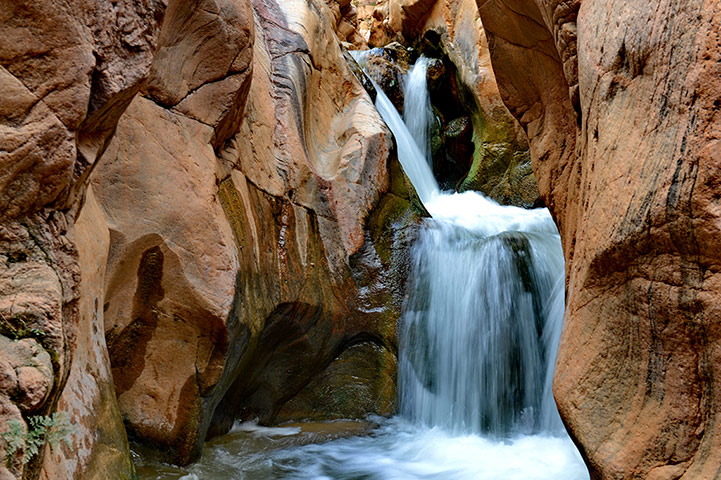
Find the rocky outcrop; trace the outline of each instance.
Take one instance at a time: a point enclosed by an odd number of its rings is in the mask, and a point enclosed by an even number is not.
[[[0,101],[0,309],[1,359],[6,380],[0,388],[0,431],[6,434],[0,452],[4,459],[12,436],[18,445],[10,462],[0,468],[0,476],[35,478],[40,470],[44,450],[33,455],[25,441],[29,429],[39,430],[29,420],[48,422],[68,389],[88,391],[88,400],[97,393],[96,380],[81,381],[85,365],[81,359],[93,355],[92,339],[103,339],[78,329],[92,323],[94,310],[92,301],[79,302],[81,265],[71,233],[89,176],[105,148],[121,115],[147,77],[165,8],[162,2],[140,1],[99,2],[78,0],[60,4],[52,1],[3,1],[0,10],[0,32],[7,40],[0,47],[0,84],[4,93]],[[125,432],[108,424],[107,442],[126,453],[123,467],[108,462],[106,471],[119,478],[130,473]],[[58,462],[74,461],[79,475],[98,444],[85,436],[82,450],[58,452]],[[34,351],[36,360],[17,362],[24,357],[13,350]],[[80,444],[82,433],[64,438],[73,446]],[[13,341],[14,347],[7,346],[7,337]],[[66,422],[78,420],[73,414]]]
[[[362,48],[366,46],[366,42],[359,32],[358,17],[358,13],[356,7],[357,1],[347,0],[326,0],[337,37],[340,41],[353,45],[358,48]]]
[[[594,478],[696,479],[717,477],[721,464],[719,452],[719,395],[721,331],[718,326],[719,270],[719,182],[721,70],[721,7],[715,2],[680,3],[631,1],[622,3],[494,0],[478,2],[503,99],[527,132],[540,191],[559,225],[567,262],[567,312],[556,371],[555,394],[563,419],[586,459]]]
[[[197,455],[205,435],[203,431],[214,406],[211,399],[205,409],[201,402],[223,374],[229,345],[238,335],[226,326],[233,302],[238,264],[232,233],[219,202],[216,152],[239,130],[251,81],[253,52],[253,13],[249,2],[202,0],[195,2],[170,2],[148,80],[119,123],[116,135],[92,181],[109,233],[107,268],[104,279],[103,325],[120,412],[132,437],[164,449],[166,458],[184,464]]]
[[[124,116],[92,184],[108,226],[110,241],[103,308],[110,360],[119,406],[131,437],[159,451],[166,460],[183,464],[196,459],[206,437],[227,431],[237,417],[272,423],[278,418],[300,420],[308,416],[305,398],[319,399],[329,406],[313,413],[314,418],[354,417],[370,413],[391,414],[394,399],[395,323],[398,314],[384,265],[364,224],[390,187],[388,164],[393,139],[342,56],[331,13],[323,2],[218,2],[201,8],[182,10],[170,3],[149,79]],[[331,401],[350,371],[358,378],[356,393],[363,392],[356,406]]]

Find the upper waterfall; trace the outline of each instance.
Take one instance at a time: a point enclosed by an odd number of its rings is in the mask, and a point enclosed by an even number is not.
[[[427,86],[427,74],[429,59],[421,55],[408,74],[404,90],[404,100],[403,119],[411,136],[415,139],[421,154],[432,169],[432,164],[429,129],[433,120],[432,109],[429,92]]]
[[[369,76],[377,92],[376,103],[376,108],[392,132],[396,140],[398,158],[406,174],[415,188],[419,197],[424,204],[428,203],[439,194],[440,190],[429,164],[426,160],[426,153],[419,148],[419,143],[412,135],[403,119],[380,86]],[[364,58],[365,52],[353,52],[355,58],[362,68],[364,65]],[[422,82],[414,82],[415,88],[427,90],[424,73]],[[424,72],[426,68],[422,67]]]

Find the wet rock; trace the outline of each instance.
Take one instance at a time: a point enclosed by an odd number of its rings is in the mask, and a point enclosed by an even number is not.
[[[369,51],[363,62],[363,67],[367,75],[371,77],[380,87],[388,97],[399,112],[402,114],[403,110],[404,96],[404,78],[408,71],[408,58],[406,57],[405,48],[398,44],[393,48],[376,48]]]
[[[474,155],[474,160],[468,173],[462,180],[457,188],[459,192],[470,190],[480,191],[491,198],[502,204],[521,206],[525,208],[535,208],[543,206],[534,174],[529,153],[512,148],[506,143],[488,143],[483,145],[481,151]]]
[[[397,370],[396,355],[385,347],[372,342],[364,342],[347,348],[322,372],[318,375],[290,401],[286,403],[276,417],[277,422],[282,423],[290,419],[303,418],[309,420],[320,420],[352,418],[362,418],[370,411],[375,411],[381,415],[390,416],[395,410],[395,378]]]
[[[369,78],[365,73],[347,48],[343,47],[343,56],[357,80],[362,84],[364,88],[371,98],[374,103],[377,95],[375,88]]]
[[[428,60],[427,71],[427,81],[428,89],[432,91],[436,91],[443,86],[443,80],[446,74],[446,69],[441,59],[437,58],[432,58]]]
[[[448,122],[445,126],[441,135],[434,134],[431,142],[432,152],[436,150],[433,166],[434,174],[442,189],[450,190],[455,189],[456,185],[466,174],[470,168],[473,155],[474,146],[472,141],[473,133],[470,117],[461,117]],[[441,142],[440,149],[435,145]]]

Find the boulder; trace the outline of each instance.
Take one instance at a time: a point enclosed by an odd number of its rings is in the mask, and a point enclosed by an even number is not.
[[[404,97],[405,77],[408,72],[410,65],[410,54],[404,46],[398,43],[392,43],[385,47],[372,49],[364,53],[360,60],[360,63],[367,76],[374,80],[391,101],[398,111],[402,114],[404,107]]]

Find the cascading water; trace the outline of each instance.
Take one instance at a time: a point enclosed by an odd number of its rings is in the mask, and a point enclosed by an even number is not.
[[[429,202],[439,194],[439,187],[428,164],[424,160],[427,154],[419,147],[419,143],[425,146],[425,150],[428,151],[427,140],[419,142],[409,133],[408,128],[388,97],[383,92],[377,83],[371,78],[372,83],[378,93],[376,100],[376,107],[383,118],[395,136],[399,160],[406,174],[415,188],[419,197],[424,204]],[[353,51],[353,55],[361,66],[364,66],[367,52],[359,51]],[[422,128],[424,133],[427,128],[427,123],[425,128],[421,126],[421,122],[416,122],[420,134]],[[422,84],[422,89],[427,92],[425,79]],[[415,81],[413,85],[418,89],[419,82]],[[423,110],[422,115],[427,115],[427,110]],[[417,78],[417,75],[411,75],[412,78]],[[427,139],[427,134],[423,134]]]
[[[554,225],[547,212],[502,207],[474,193],[441,198],[428,206],[435,216],[424,225],[414,253],[414,275],[401,335],[400,397],[402,414],[430,425],[441,426],[455,433],[487,433],[498,437],[512,433],[534,433],[551,424],[543,408],[545,398],[552,394],[545,386],[546,373],[552,363],[553,340],[560,334],[548,314],[554,313],[552,307],[563,295],[562,285],[554,280],[563,277],[562,253]],[[464,218],[462,224],[454,217],[460,209]]]
[[[550,381],[561,324],[563,297],[563,256],[556,228],[547,210],[526,210],[515,207],[504,207],[476,193],[444,194],[433,192],[423,202],[434,218],[426,220],[414,249],[414,274],[410,282],[410,294],[402,324],[400,356],[400,387],[401,413],[408,418],[433,426],[441,426],[455,433],[483,433],[499,436],[516,433],[562,430],[553,402]],[[428,112],[430,105],[425,80],[427,60],[421,57],[409,74],[410,80],[406,82],[406,112],[423,119],[413,122],[420,151],[427,146]],[[396,120],[397,112],[378,86],[377,107],[399,143],[413,136],[410,128]],[[424,157],[416,152],[416,156],[400,159],[403,163],[432,176]],[[420,102],[422,108],[409,109],[409,99]]]
[[[416,62],[413,68],[408,75],[404,90],[404,108],[403,119],[411,136],[416,142],[421,154],[428,164],[431,165],[430,135],[430,128],[433,117],[429,92],[426,86],[427,80],[427,70],[429,59],[422,55]]]
[[[409,281],[409,296],[402,320],[399,377],[400,416],[379,420],[380,426],[369,435],[252,454],[247,435],[232,447],[206,449],[201,463],[194,465],[184,479],[256,478],[310,479],[567,480],[588,480],[588,472],[560,421],[551,392],[552,375],[564,309],[563,260],[559,236],[548,211],[501,206],[477,193],[449,194],[440,192],[422,150],[427,140],[414,137],[378,86],[377,108],[393,132],[398,146],[399,160],[432,217],[424,221],[413,252],[413,274]],[[253,427],[253,444],[271,444],[298,432],[292,429],[265,429]],[[413,77],[426,66],[421,62],[411,71],[407,89],[425,89],[425,83]],[[424,92],[406,91],[407,98],[423,98]],[[421,133],[428,128],[418,121],[415,128]]]

